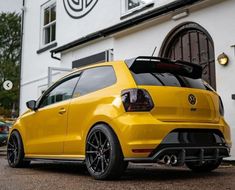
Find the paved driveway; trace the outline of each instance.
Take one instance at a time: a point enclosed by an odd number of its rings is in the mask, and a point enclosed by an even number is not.
[[[168,189],[181,190],[189,190],[193,189],[198,190],[205,190],[209,189],[214,190],[235,190],[235,167],[229,166],[222,166],[217,170],[209,174],[196,174],[191,172],[186,168],[172,168],[154,165],[152,166],[147,165],[143,166],[135,165],[131,165],[121,179],[117,181],[97,181],[92,179],[88,174],[86,170],[83,166],[75,164],[42,163],[34,162],[31,164],[30,168],[24,169],[15,169],[9,168],[4,153],[0,150],[0,189],[3,190],[73,190],[83,189],[94,190],[101,190],[110,189],[119,190],[123,189],[128,190],[134,190],[139,189],[143,190],[147,189],[162,190]]]

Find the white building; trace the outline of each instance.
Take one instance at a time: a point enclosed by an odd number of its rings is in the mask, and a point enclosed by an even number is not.
[[[23,0],[0,0],[0,12],[15,12],[19,13],[21,12],[22,4]]]
[[[182,59],[194,62],[199,63],[205,67],[203,77],[206,80],[219,92],[223,100],[225,108],[225,117],[232,129],[232,135],[234,143],[235,141],[235,100],[232,99],[232,95],[235,94],[235,74],[235,34],[235,0],[56,0],[25,0],[25,8],[23,46],[22,59],[20,112],[26,111],[25,101],[38,98],[48,85],[52,81],[56,78],[59,70],[67,71],[82,64],[114,59],[114,60],[130,58],[142,55],[152,55],[154,49],[156,48],[155,56],[170,57],[174,59]],[[225,66],[219,64],[216,58],[224,52],[229,58],[229,63]],[[235,158],[235,145],[232,152],[234,160]]]

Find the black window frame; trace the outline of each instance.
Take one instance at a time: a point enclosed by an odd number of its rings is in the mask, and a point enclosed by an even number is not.
[[[37,100],[37,104],[36,105],[37,109],[41,109],[47,107],[51,105],[56,105],[54,104],[60,103],[64,101],[70,100],[74,98],[74,92],[79,80],[81,76],[82,72],[79,71],[79,72],[74,73],[61,79],[55,83],[44,92],[41,97]],[[64,100],[62,100],[62,101],[51,104],[41,107],[41,103],[45,100],[43,99],[56,88],[63,83],[71,79],[76,78],[77,76],[77,79],[76,83],[72,92],[72,94],[71,98]]]

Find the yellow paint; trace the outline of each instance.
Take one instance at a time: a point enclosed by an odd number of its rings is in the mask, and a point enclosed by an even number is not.
[[[184,88],[172,87],[142,86],[136,86],[131,74],[123,61],[119,61],[89,66],[82,69],[84,69],[98,66],[113,65],[117,77],[117,81],[114,85],[98,91],[82,96],[77,95],[72,99],[68,100],[45,107],[36,111],[28,111],[19,118],[13,127],[13,130],[18,130],[22,136],[26,157],[30,158],[79,159],[84,159],[86,139],[90,129],[97,123],[103,122],[109,125],[115,132],[120,142],[124,157],[129,158],[134,158],[147,157],[149,153],[133,153],[131,149],[153,149],[157,147],[168,133],[178,128],[219,129],[224,135],[226,141],[231,147],[231,137],[229,127],[219,113],[219,102],[218,95],[214,92],[204,90]],[[126,113],[121,100],[121,91],[125,89],[138,87],[145,89],[149,92],[153,100],[155,107],[149,112],[140,112]],[[188,103],[188,94],[194,94],[197,98],[197,102],[194,106]],[[61,109],[67,110],[62,114],[59,113]]]

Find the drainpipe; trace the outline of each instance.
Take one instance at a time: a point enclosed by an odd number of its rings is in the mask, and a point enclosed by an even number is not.
[[[56,60],[61,61],[61,59],[55,56],[53,51],[51,51],[51,58],[55,59]]]
[[[19,70],[20,74],[19,83],[20,84],[19,93],[19,104],[18,102],[19,108],[19,115],[21,111],[20,109],[21,95],[21,86],[22,70],[22,63],[23,59],[22,61],[23,57],[22,55],[23,49],[23,44],[24,28],[24,24],[25,8],[25,0],[22,1],[22,6],[21,21],[21,40],[20,55],[20,60],[19,64],[20,72]]]

